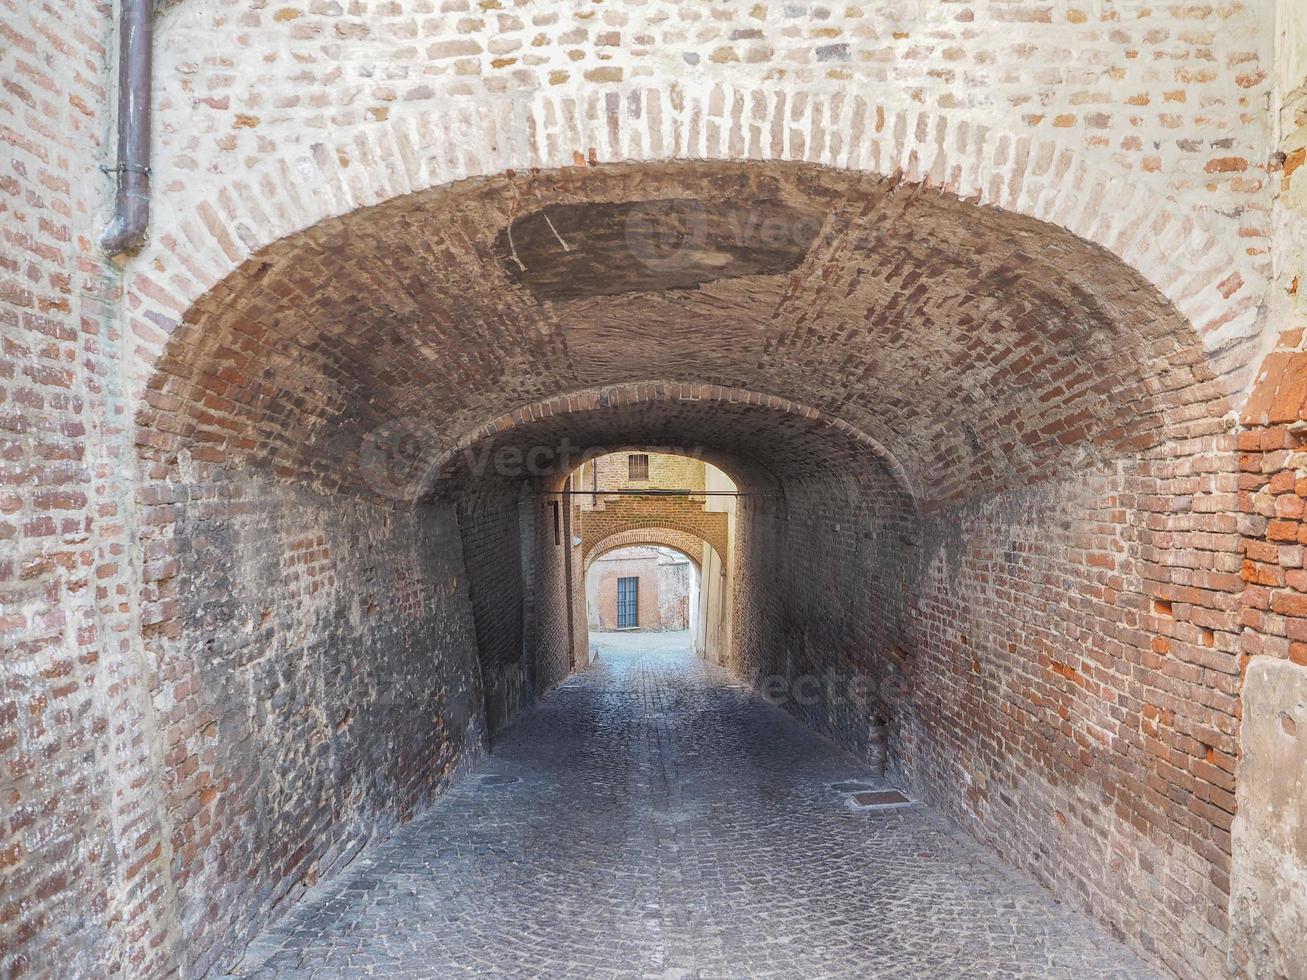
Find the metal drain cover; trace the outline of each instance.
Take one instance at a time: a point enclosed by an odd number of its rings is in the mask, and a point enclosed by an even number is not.
[[[499,786],[506,785],[520,781],[520,777],[504,774],[489,774],[481,778],[481,784],[485,786]]]
[[[831,788],[839,792],[846,793],[852,793],[862,791],[876,790],[878,787],[871,783],[856,781],[845,781],[837,783],[831,785]]]
[[[890,789],[855,793],[853,798],[860,806],[875,807],[905,805],[911,802],[904,794],[897,790]]]

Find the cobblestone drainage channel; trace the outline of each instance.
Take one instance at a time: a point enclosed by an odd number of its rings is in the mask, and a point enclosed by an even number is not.
[[[843,794],[851,796],[853,802],[861,808],[883,808],[910,805],[912,801],[899,790],[857,781],[847,781],[831,784],[831,788]]]

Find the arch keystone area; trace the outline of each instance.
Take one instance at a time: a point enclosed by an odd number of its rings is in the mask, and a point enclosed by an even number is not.
[[[1147,278],[1193,323],[1237,389],[1245,379],[1248,344],[1254,341],[1262,277],[1238,251],[1222,248],[1212,210],[1170,199],[1137,177],[1110,173],[1071,146],[917,111],[892,111],[865,100],[822,91],[798,93],[717,85],[702,89],[673,83],[666,89],[642,86],[534,94],[529,100],[501,100],[395,117],[338,147],[318,143],[260,163],[256,174],[242,174],[191,203],[186,193],[165,211],[151,243],[129,277],[128,294],[140,331],[138,378],[143,378],[165,335],[176,328],[185,309],[263,248],[312,226],[412,194],[509,173],[528,198],[532,173],[583,162],[586,167],[690,161],[808,163],[930,187],[955,198],[1036,218],[1103,247]],[[801,115],[769,138],[743,142],[742,133],[785,116],[799,104]],[[186,267],[161,280],[156,270],[182,245],[188,253]],[[610,113],[612,105],[626,106],[627,113]]]

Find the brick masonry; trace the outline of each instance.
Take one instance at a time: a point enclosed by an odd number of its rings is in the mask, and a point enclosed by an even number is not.
[[[152,671],[141,641],[130,405],[124,372],[129,346],[123,332],[121,277],[94,245],[105,183],[96,166],[107,158],[104,137],[110,126],[110,11],[102,3],[76,2],[41,5],[7,2],[0,9],[0,815],[0,971],[10,974],[162,973],[177,942],[170,908],[171,888],[161,856],[169,846],[157,774],[162,754],[151,704]]]
[[[712,547],[722,557],[728,556],[727,537],[728,518],[726,513],[706,510],[703,500],[684,497],[667,498],[610,497],[601,499],[601,505],[593,509],[577,509],[583,561],[588,562],[599,555],[599,548],[609,546],[617,536],[641,529],[673,531],[696,538]]]
[[[647,462],[647,474],[644,478],[632,477],[630,457],[632,453],[615,452],[601,456],[587,463],[577,475],[576,489],[580,491],[597,490],[704,489],[706,463],[692,456],[657,453],[644,454]],[[580,497],[578,502],[583,508],[597,505],[598,501],[590,497]]]
[[[867,758],[884,738],[894,775],[1020,865],[1100,916],[1140,951],[1184,976],[1244,970],[1258,925],[1242,925],[1226,963],[1240,680],[1249,657],[1299,659],[1298,460],[1303,340],[1296,282],[1303,151],[1292,93],[1274,93],[1271,4],[1177,5],[1125,15],[1110,3],[960,3],[817,6],[393,4],[377,8],[180,0],[158,15],[154,217],[148,247],[113,265],[95,249],[108,187],[113,12],[107,5],[0,3],[0,634],[5,644],[0,733],[0,963],[9,975],[198,975],[229,963],[245,938],[371,837],[418,811],[480,754],[498,726],[585,661],[571,509],[556,536],[545,492],[564,486],[560,468],[523,497],[520,462],[468,463],[472,448],[694,446],[752,494],[739,508],[732,667],[758,683],[824,671],[865,676],[873,695],[855,703],[821,694],[788,707]],[[765,200],[823,220],[803,263],[784,275],[711,280],[696,290],[537,301],[508,274],[497,236],[524,213],[674,199],[696,201],[727,227]]]
[[[684,532],[655,527],[621,531],[601,540],[596,546],[590,560],[592,562],[610,551],[634,545],[653,544],[671,548],[687,556],[697,567],[702,564],[705,544],[704,540],[694,535]]]
[[[1049,221],[1108,248],[1159,286],[1217,349],[1256,330],[1256,304],[1269,279],[1266,163],[1273,11],[1261,4],[1149,8],[1147,16],[1126,16],[1115,4],[907,3],[861,8],[757,5],[687,12],[666,1],[623,10],[588,6],[553,10],[477,6],[454,0],[431,12],[402,4],[366,15],[236,0],[210,12],[184,3],[174,6],[159,27],[160,183],[173,201],[132,281],[136,334],[156,348],[160,329],[261,246],[330,216],[471,176],[585,163],[675,158],[800,160],[928,182],[963,197]],[[160,277],[157,260],[181,245],[196,255]]]

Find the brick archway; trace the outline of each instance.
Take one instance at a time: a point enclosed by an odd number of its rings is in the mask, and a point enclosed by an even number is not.
[[[1020,745],[1045,816],[1143,784],[1151,837],[1122,815],[1110,825],[1143,854],[1131,880],[1194,860],[1200,830],[1169,826],[1166,791],[1148,780],[1161,734],[1144,728],[1083,767],[1077,746],[1105,730],[1114,690],[1150,707],[1177,696],[1157,647],[1188,650],[1208,627],[1222,656],[1230,642],[1223,551],[1183,548],[1186,515],[1157,519],[1176,498],[1194,499],[1194,527],[1213,532],[1221,480],[1234,469],[1222,386],[1191,323],[1129,266],[1061,229],[925,187],[810,165],[686,163],[573,168],[467,182],[358,210],[263,249],[186,312],[148,384],[137,443],[152,480],[142,494],[147,647],[162,669],[159,709],[183,732],[167,791],[179,800],[179,831],[223,852],[254,833],[244,809],[213,813],[211,802],[271,791],[271,772],[293,771],[287,797],[329,793],[332,767],[306,765],[251,718],[188,731],[181,722],[219,715],[234,683],[245,700],[270,703],[344,760],[338,771],[362,774],[324,821],[358,834],[369,808],[417,809],[483,750],[487,735],[562,679],[577,660],[572,517],[547,499],[566,472],[531,469],[535,450],[696,446],[742,486],[729,665],[747,679],[833,670],[863,675],[888,694],[868,710],[886,719],[895,774],[955,818],[1007,837],[1040,874],[1054,874],[1042,849],[1024,849],[1012,793],[966,788],[1013,778],[1002,745]],[[631,208],[689,199],[707,221],[685,264],[632,263]],[[305,705],[271,702],[263,649],[279,664],[302,632],[322,632],[323,648],[298,666],[349,656],[330,684],[302,683]],[[203,862],[197,847],[181,855],[178,891],[187,907],[239,889],[228,867]],[[340,857],[301,821],[288,830],[296,857],[269,887],[290,890]],[[805,706],[803,720],[857,752],[869,751],[867,727],[847,704]],[[811,233],[777,242],[726,239],[742,200]],[[1191,677],[1175,724],[1197,733],[1205,716],[1203,676]],[[430,737],[405,758],[386,758],[384,734],[411,725]],[[1085,886],[1121,918],[1136,914],[1106,872]],[[1059,840],[1075,854],[1094,854],[1101,828],[1067,825]],[[1194,779],[1231,753],[1224,741],[1194,742]],[[196,930],[203,948],[228,942],[218,925],[252,922],[235,909]],[[412,675],[393,711],[387,683]],[[419,722],[436,703],[442,728]],[[415,663],[409,650],[442,650]]]
[[[705,547],[713,547],[706,540],[691,532],[670,527],[643,527],[616,532],[596,542],[583,561],[585,569],[609,552],[632,546],[653,545],[670,548],[684,555],[700,570],[702,566]]]
[[[703,541],[723,559],[727,556],[727,515],[722,512],[705,511],[703,501],[684,498],[631,500],[625,497],[608,500],[602,509],[581,513],[582,564],[585,568],[611,546],[611,542],[619,537],[659,532],[675,533]]]
[[[565,340],[553,306],[512,280],[516,266],[502,229],[522,208],[515,177],[417,196],[366,210],[268,250],[188,312],[147,390],[139,441],[149,458],[174,461],[183,447],[199,466],[257,461],[284,477],[330,488],[374,490],[368,441],[395,433],[422,441],[422,464],[433,468],[459,444],[540,416],[640,395],[651,384],[677,398],[713,398],[789,408],[842,429],[874,448],[899,444],[911,428],[915,444],[883,454],[902,472],[905,457],[919,462],[904,481],[915,493],[956,497],[1019,483],[1041,468],[1070,463],[1067,446],[1082,446],[1099,459],[1156,441],[1171,415],[1210,411],[1196,403],[1220,401],[1220,387],[1181,389],[1188,378],[1216,380],[1189,325],[1156,296],[1145,314],[1143,282],[1119,263],[1056,229],[883,180],[806,167],[685,164],[562,171],[531,176],[535,207],[569,208],[584,229],[634,194],[656,201],[690,187],[709,208],[731,208],[744,188],[793,217],[793,229],[821,215],[820,243],[809,244],[783,293],[726,299],[735,312],[715,327],[730,345],[746,345],[759,317],[774,322],[776,350],[796,355],[795,365],[772,359],[785,373],[735,368],[728,358],[690,387],[649,378],[695,357],[689,337],[683,351],[650,349],[635,365],[607,361],[608,308],[596,296],[580,299]],[[430,263],[449,263],[444,273],[478,310],[461,333],[447,334],[452,365],[479,363],[506,384],[470,399],[477,368],[439,366],[400,332],[366,340],[359,329],[388,308],[370,301],[370,285],[379,275],[416,283],[435,273]],[[898,394],[897,420],[862,406],[878,383],[933,369],[899,319],[899,296],[918,304],[924,294],[909,285],[926,277],[949,283],[951,309],[933,328],[947,338],[946,317],[957,316],[970,332],[947,339],[948,369],[978,372],[969,410],[995,405],[991,417],[953,418],[952,381],[936,378],[938,404],[923,418],[910,390]],[[859,383],[806,336],[833,338],[845,316],[888,317],[902,363],[891,363],[869,332],[847,336],[871,375]],[[440,397],[410,404],[403,385],[379,389],[398,397],[365,405],[357,388],[359,370],[383,378],[429,379]],[[379,255],[370,249],[387,235],[393,245],[414,235],[432,207],[445,209],[451,223],[439,254],[417,239]],[[454,310],[411,293],[393,316],[426,318],[435,334],[446,335]],[[341,297],[312,288],[296,300],[300,312],[264,322],[269,311],[303,289],[309,268],[331,273]],[[859,269],[856,257],[871,249],[902,257],[894,281],[880,282]],[[981,323],[967,312],[969,287],[981,294],[1001,284],[985,316],[1004,329],[983,336]],[[1062,383],[1051,376],[1052,364],[1078,348],[1083,361]],[[628,301],[618,297],[610,308],[626,334],[635,329]],[[522,406],[516,393],[540,385],[563,390]],[[809,387],[803,371],[824,372],[835,384],[826,390]],[[657,302],[641,316],[695,315]],[[1113,277],[1081,282],[1085,267],[1113,268]],[[1044,316],[1066,318],[1058,332],[1036,327]],[[975,265],[986,241],[1003,243],[998,253]],[[847,292],[837,305],[826,281],[834,275]],[[1032,415],[1025,432],[1013,428],[1014,412]],[[861,397],[839,391],[844,383],[867,386]],[[495,316],[512,327],[478,333]],[[597,396],[577,375],[605,381]],[[529,380],[535,368],[550,380]]]
[[[115,19],[125,5],[10,4],[0,54],[0,334],[0,630],[13,667],[0,708],[0,765],[13,818],[0,836],[0,958],[15,969],[200,976],[224,971],[265,923],[476,766],[494,733],[577,667],[570,589],[582,559],[557,472],[522,464],[534,451],[576,446],[695,447],[739,480],[728,663],[745,683],[833,674],[873,682],[875,704],[822,696],[793,714],[864,758],[870,720],[883,720],[891,776],[1175,974],[1207,977],[1301,944],[1301,916],[1275,892],[1289,848],[1245,796],[1268,788],[1255,746],[1307,745],[1293,692],[1307,660],[1302,479],[1301,184],[1301,2],[1143,5],[904,2],[870,5],[611,3],[356,4],[182,0],[153,5],[151,235],[144,249],[108,258],[98,248],[114,119]],[[641,247],[688,237],[683,265]],[[1261,385],[1247,384],[1254,359],[1274,347]]]
[[[396,198],[510,172],[530,173],[553,168],[690,160],[808,163],[914,185],[1051,224],[1105,249],[1142,274],[1178,307],[1218,355],[1218,372],[1233,392],[1247,382],[1254,355],[1260,274],[1242,253],[1227,249],[1209,227],[1210,211],[1173,202],[1146,182],[1108,170],[1064,143],[949,119],[946,114],[888,109],[860,97],[717,84],[705,92],[669,80],[664,86],[589,86],[572,92],[538,92],[527,102],[487,98],[474,112],[463,106],[386,121],[350,146],[330,147],[324,144],[260,160],[255,170],[205,190],[197,201],[188,193],[163,210],[152,242],[128,283],[139,345],[136,376],[142,384],[190,306],[278,239]],[[796,141],[776,121],[800,106],[815,129]],[[185,245],[188,268],[159,277],[160,260]],[[530,142],[495,137],[514,128],[534,134]],[[466,147],[458,156],[432,153],[438,146]],[[522,177],[521,194],[529,198],[532,180]]]
[[[699,406],[718,404],[730,408],[753,406],[768,412],[786,414],[818,429],[826,428],[861,447],[884,467],[892,483],[914,502],[921,498],[920,488],[914,485],[914,477],[881,442],[841,418],[804,403],[753,390],[713,384],[650,381],[574,391],[522,407],[497,417],[457,440],[453,446],[432,462],[429,468],[414,467],[412,494],[415,498],[439,489],[441,482],[461,472],[466,462],[459,457],[475,451],[478,445],[511,439],[514,429],[536,426],[542,419],[573,420],[578,413],[600,413],[627,406],[632,408],[678,402]],[[728,471],[736,469],[738,463],[720,457],[717,461]],[[604,451],[648,448],[639,446],[607,446]],[[600,452],[597,447],[588,447],[587,456]],[[557,469],[560,476],[566,474],[565,466]]]

